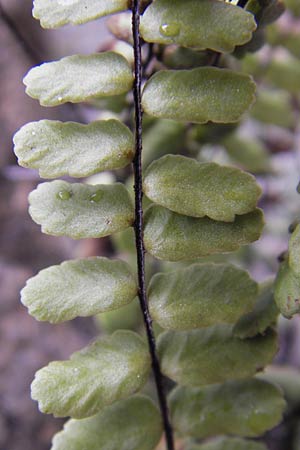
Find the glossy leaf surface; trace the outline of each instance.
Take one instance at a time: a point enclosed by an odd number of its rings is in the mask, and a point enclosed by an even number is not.
[[[188,448],[188,450],[267,450],[267,447],[262,443],[244,439],[236,438],[222,437],[201,445],[196,445]]]
[[[89,316],[119,308],[131,302],[137,294],[137,287],[135,278],[132,274],[129,266],[126,262],[99,257],[87,259],[68,261],[56,266],[50,267],[41,271],[34,277],[28,280],[26,286],[21,292],[21,302],[29,308],[29,313],[39,320],[54,323],[58,323],[72,319],[78,316]]]
[[[24,79],[24,83],[26,86],[26,93],[31,97],[39,100],[41,105],[46,106],[54,106],[69,102],[77,103],[94,98],[121,94],[131,89],[133,80],[132,71],[126,59],[119,54],[112,52],[107,52],[103,53],[86,55],[74,55],[65,57],[58,61],[45,63],[31,69]]]
[[[145,342],[140,336],[132,332],[123,330],[103,339],[99,339],[84,349],[73,354],[68,361],[55,361],[38,371],[32,384],[32,399],[39,401],[39,409],[45,413],[51,413],[57,417],[70,416],[74,418],[84,418],[92,416],[107,406],[140,390],[147,380],[150,369],[150,359]]]
[[[226,69],[221,69],[210,67],[202,67],[197,69],[189,70],[161,71],[152,76],[145,86],[143,93],[142,102],[145,112],[154,117],[199,123],[206,123],[210,121],[218,123],[229,123],[238,121],[246,110],[250,107],[254,100],[255,84],[249,76],[241,73],[237,73]]]
[[[139,395],[132,397],[118,402],[108,407],[97,415],[90,418],[80,420],[72,419],[66,423],[63,430],[55,435],[51,450],[80,450],[84,449],[93,450],[153,450],[156,446],[162,434],[162,426],[159,412],[157,408],[149,398]]]
[[[257,437],[280,422],[285,405],[281,392],[278,388],[271,384],[258,379],[250,379],[209,386],[202,388],[195,388],[179,387],[170,394],[170,408],[173,425],[181,434],[195,437],[200,439],[221,434],[233,434],[245,437]]]
[[[148,208],[145,215],[145,227],[144,234],[146,250],[153,256],[159,259],[172,261],[187,260],[216,253],[229,252],[237,250],[241,245],[245,245],[257,240],[260,236],[264,224],[262,211],[257,209],[250,213],[241,216],[237,216],[234,222],[230,223],[215,221],[206,217],[202,218],[194,218],[180,215],[157,205],[153,205]]]
[[[238,320],[233,329],[233,334],[241,339],[254,337],[258,334],[263,334],[267,328],[275,325],[279,314],[279,311],[274,301],[273,284],[273,279],[272,281],[262,284],[259,290],[259,294],[253,309],[251,312],[243,316]]]
[[[19,165],[39,170],[40,176],[46,178],[54,178],[66,175],[73,177],[86,177],[101,171],[123,168],[131,162],[134,156],[134,148],[133,135],[127,127],[117,120],[97,121],[87,125],[71,122],[62,123],[58,121],[42,120],[38,122],[28,123],[19,130],[14,137],[15,150]]]
[[[292,270],[296,275],[300,277],[300,225],[297,225],[296,229],[293,232],[290,239],[289,244],[289,265]]]
[[[275,301],[279,310],[281,314],[287,318],[291,318],[295,314],[300,313],[300,277],[297,273],[296,275],[285,260],[281,265],[275,281]]]
[[[37,19],[39,19],[43,28],[56,28],[68,24],[80,24],[114,13],[128,9],[128,0],[77,0],[34,0],[33,16]]]
[[[185,385],[198,386],[222,382],[227,380],[243,378],[252,376],[272,361],[277,349],[277,336],[271,329],[264,336],[260,336],[250,339],[240,340],[232,335],[231,327],[227,325],[217,325],[213,327],[181,332],[167,331],[160,335],[158,341],[158,349],[163,373],[177,383]]]
[[[116,183],[112,185],[97,185],[93,186],[79,183],[70,183],[58,180],[53,182],[41,183],[29,196],[30,207],[29,211],[32,218],[35,222],[41,225],[43,233],[59,236],[65,235],[76,239],[92,237],[103,237],[124,229],[132,225],[134,218],[134,212],[132,202],[129,194],[124,185],[120,183]]]
[[[149,303],[151,317],[158,322],[161,327],[169,329],[185,330],[210,326],[219,323],[233,323],[243,314],[247,311],[251,311],[257,295],[258,289],[257,283],[250,278],[247,272],[228,264],[196,264],[184,269],[170,273],[156,274],[151,280],[148,291]]]
[[[177,155],[167,155],[153,162],[148,168],[145,174],[143,188],[144,192],[150,200],[180,214],[196,217],[202,217],[207,216],[215,220],[227,222],[233,222],[236,214],[241,215],[254,210],[261,194],[261,190],[253,176],[233,167],[227,166],[221,166],[215,163],[200,163],[193,159]]]
[[[163,44],[170,44],[174,43],[186,47],[194,47],[200,49],[212,49],[219,52],[232,52],[236,45],[241,45],[249,41],[252,37],[252,33],[256,28],[254,16],[241,8],[215,0],[184,0],[157,0],[148,7],[141,20],[141,34],[145,41]]]

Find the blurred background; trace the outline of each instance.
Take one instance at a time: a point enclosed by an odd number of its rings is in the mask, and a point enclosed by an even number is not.
[[[120,117],[126,122],[131,122],[130,97],[88,105],[68,105],[46,109],[25,95],[22,79],[31,66],[75,53],[88,53],[115,48],[131,59],[131,49],[127,42],[119,43],[101,20],[77,27],[67,27],[57,30],[43,30],[31,15],[32,0],[1,0],[0,11],[0,280],[0,450],[49,450],[52,435],[62,427],[63,421],[39,413],[35,402],[30,399],[30,384],[36,370],[52,360],[65,358],[88,343],[97,333],[110,332],[119,327],[138,328],[141,323],[136,302],[131,306],[126,314],[104,316],[98,320],[81,319],[55,326],[38,322],[29,316],[26,309],[19,303],[19,292],[27,280],[41,269],[68,259],[96,255],[117,255],[126,259],[135,267],[131,232],[117,234],[113,239],[74,241],[68,238],[59,238],[43,235],[28,214],[27,196],[40,181],[37,172],[18,167],[12,148],[12,135],[25,123],[41,119],[73,120],[86,123],[96,118]],[[226,259],[248,269],[257,281],[263,281],[275,274],[278,268],[278,257],[287,249],[290,224],[300,218],[300,198],[297,192],[300,170],[300,10],[298,1],[289,0],[287,10],[276,23],[261,24],[252,44],[236,50],[235,55],[221,59],[220,64],[253,74],[258,84],[258,95],[256,105],[240,124],[235,126],[207,125],[187,126],[170,121],[156,120],[145,117],[144,166],[165,153],[182,153],[202,161],[212,160],[220,163],[233,164],[255,174],[264,191],[260,206],[265,210],[266,225],[263,237],[250,248],[245,248]],[[280,349],[275,364],[293,367],[291,386],[299,387],[294,391],[295,403],[284,424],[265,437],[271,450],[299,450],[298,433],[300,426],[300,392],[298,371],[300,367],[300,318],[296,317],[290,321],[279,319]],[[163,53],[156,51],[151,70],[163,67],[175,68],[192,67],[203,64],[211,54],[170,47]],[[130,169],[113,174],[100,174],[100,182],[110,182],[115,179],[131,181]],[[148,272],[173,269],[175,264],[155,262],[148,257]],[[125,15],[122,24],[110,19],[109,28],[117,33],[127,27],[128,21]]]

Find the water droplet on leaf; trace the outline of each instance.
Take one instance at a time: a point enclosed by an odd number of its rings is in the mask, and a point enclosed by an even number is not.
[[[179,24],[175,23],[166,23],[160,26],[160,32],[163,36],[168,37],[174,37],[178,35],[180,31],[180,27]]]
[[[96,203],[100,202],[103,196],[103,195],[102,191],[98,191],[94,193],[90,196],[90,201],[92,202],[96,202]]]
[[[63,200],[69,200],[71,197],[71,193],[67,190],[62,190],[58,192],[57,197],[58,199]]]

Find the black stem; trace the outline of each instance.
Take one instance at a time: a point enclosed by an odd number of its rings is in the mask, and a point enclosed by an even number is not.
[[[0,14],[3,20],[12,33],[23,48],[28,56],[32,61],[36,65],[41,63],[42,60],[41,57],[36,51],[28,42],[21,33],[13,20],[7,13],[4,9],[1,3],[0,4]]]
[[[242,7],[240,8],[244,8],[248,2],[250,0],[239,0],[237,4],[237,6]]]
[[[135,198],[135,225],[134,223],[135,232],[137,255],[138,280],[139,286],[139,298],[144,320],[152,363],[152,367],[163,421],[167,446],[167,450],[174,450],[174,445],[172,428],[169,420],[168,409],[165,392],[163,384],[163,379],[157,354],[156,347],[155,338],[152,325],[152,320],[149,311],[146,289],[145,274],[145,253],[143,235],[142,181],[142,117],[143,113],[142,109],[141,100],[142,69],[141,46],[141,40],[139,31],[140,17],[140,0],[134,0],[132,10],[132,21],[134,45],[134,70],[135,78],[133,90],[135,111],[135,140],[136,152],[133,164],[134,168]]]

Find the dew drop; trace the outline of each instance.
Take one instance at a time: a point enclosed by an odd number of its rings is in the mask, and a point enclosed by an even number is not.
[[[69,200],[71,197],[71,193],[67,190],[62,190],[57,193],[57,198],[61,200]]]
[[[58,98],[59,103],[60,102],[64,99],[60,96]]]
[[[32,131],[31,135],[32,133],[32,136],[34,136],[36,135],[36,132]]]
[[[168,37],[174,37],[178,35],[180,31],[180,25],[174,22],[172,23],[166,23],[160,26],[160,32],[163,36]]]
[[[100,202],[103,196],[103,192],[99,190],[100,191],[97,191],[90,196],[90,201],[96,203]]]

